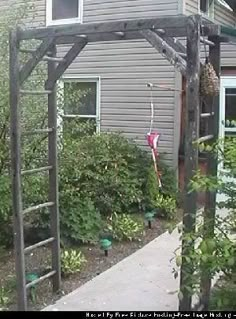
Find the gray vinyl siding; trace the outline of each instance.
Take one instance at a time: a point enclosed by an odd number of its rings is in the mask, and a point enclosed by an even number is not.
[[[236,17],[235,13],[232,12],[226,8],[225,8],[216,1],[215,0],[214,17],[214,22],[222,25],[226,25],[235,27],[236,25]],[[236,65],[236,45],[224,44],[222,45],[221,54],[221,63],[222,67],[235,67]],[[185,6],[186,10],[185,12],[187,15],[196,14],[198,13],[198,4],[199,0],[184,0],[186,1],[186,5]]]
[[[201,0],[182,0],[185,1],[185,12],[183,12],[187,15],[191,15],[196,14],[199,12],[199,7],[198,2]]]
[[[236,21],[236,15],[232,12],[230,11],[218,4],[216,4],[215,9],[215,22],[220,24],[223,25],[227,25],[235,27]],[[221,54],[222,58],[221,61],[222,67],[236,67],[236,45],[224,44],[222,46]]]
[[[171,86],[175,85],[175,75],[174,68],[144,40],[125,41],[97,43],[89,44],[67,71],[66,75],[75,74],[86,76],[94,75],[101,77],[101,131],[120,131],[143,146],[147,145],[145,138],[150,124],[150,93],[146,86],[147,82],[164,83]],[[101,22],[116,20],[142,18],[149,18],[162,15],[172,15],[177,14],[178,4],[177,0],[133,0],[129,1],[105,0],[85,0],[83,21],[84,23]],[[169,92],[154,92],[156,120],[153,126],[163,135],[160,144],[160,152],[165,153],[165,157],[168,162],[172,164],[177,155],[173,155],[174,131],[174,94]]]

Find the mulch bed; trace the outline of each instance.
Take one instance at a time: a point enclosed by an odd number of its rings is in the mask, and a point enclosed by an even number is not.
[[[38,285],[36,289],[36,301],[34,304],[29,300],[29,310],[39,310],[53,303],[61,297],[71,292],[108,269],[117,263],[144,246],[167,230],[167,221],[156,219],[152,224],[152,229],[146,228],[145,234],[140,241],[128,242],[113,242],[112,248],[109,252],[109,256],[105,257],[104,252],[100,249],[99,245],[85,245],[78,247],[83,253],[87,259],[87,263],[80,273],[62,279],[62,288],[60,294],[53,294],[52,291],[51,282],[48,280]],[[1,257],[0,264],[0,287],[5,287],[10,290],[11,303],[9,307],[10,312],[16,310],[15,299],[15,284],[14,261],[13,251],[12,251]],[[50,257],[50,250],[46,248],[39,248],[26,258],[26,267],[27,271],[33,271],[38,269],[38,264],[41,267],[45,267]]]

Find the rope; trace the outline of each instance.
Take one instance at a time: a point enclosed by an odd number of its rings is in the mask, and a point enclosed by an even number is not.
[[[151,91],[150,96],[150,101],[151,113],[151,117],[150,126],[149,133],[153,132],[152,131],[154,119],[154,111],[153,96],[153,85],[150,84]]]

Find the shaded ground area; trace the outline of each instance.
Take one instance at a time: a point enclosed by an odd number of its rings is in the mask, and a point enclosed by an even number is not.
[[[61,295],[52,295],[51,284],[49,280],[37,286],[36,293],[36,303],[30,302],[30,310],[39,310],[46,306],[51,304],[64,295],[73,291],[93,278],[94,278],[144,246],[164,232],[167,227],[167,223],[164,221],[156,219],[153,223],[151,231],[147,227],[145,235],[140,241],[120,243],[113,243],[113,248],[109,252],[109,256],[105,257],[99,246],[89,246],[87,245],[78,247],[84,254],[87,260],[86,266],[84,268],[80,273],[63,279]],[[10,303],[9,310],[15,310],[15,287],[16,283],[14,271],[14,259],[11,251],[1,258],[0,263],[0,283],[1,287],[5,287],[5,292],[10,299],[9,302]],[[36,249],[33,254],[29,255],[26,260],[27,272],[38,271],[40,266],[40,271],[46,268],[50,259],[50,252],[47,248]]]

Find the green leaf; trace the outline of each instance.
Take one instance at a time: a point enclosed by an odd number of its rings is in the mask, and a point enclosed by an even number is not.
[[[232,257],[228,259],[230,260],[227,261],[228,266],[232,267],[232,265],[233,267],[235,263],[235,259],[236,258]]]
[[[176,264],[179,268],[182,264],[182,256],[177,256],[176,259]]]

